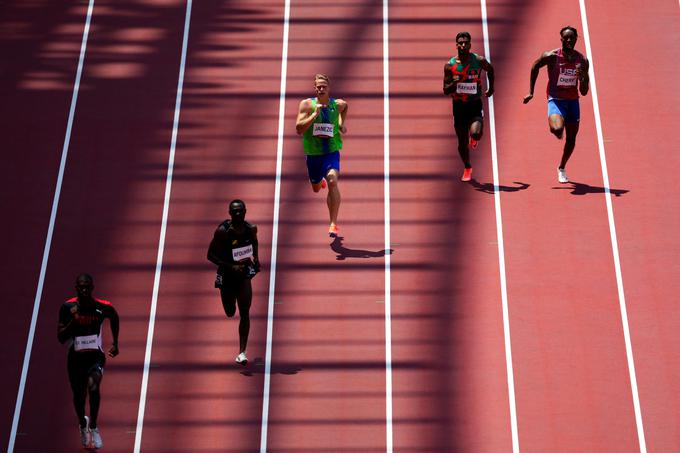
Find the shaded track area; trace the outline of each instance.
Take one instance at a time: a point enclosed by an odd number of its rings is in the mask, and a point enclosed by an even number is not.
[[[316,0],[292,0],[291,11],[268,420],[268,451],[386,452],[385,252],[391,254],[393,443],[395,452],[503,452],[512,451],[489,128],[472,157],[474,181],[463,184],[449,100],[441,94],[442,67],[455,51],[455,32],[469,30],[475,52],[484,53],[480,3],[474,2],[391,0],[389,6],[391,245],[384,251],[382,0],[320,3]],[[141,448],[145,452],[257,451],[260,445],[273,222],[284,1],[202,0],[194,1]],[[542,52],[559,46],[559,29],[569,23],[582,33],[576,48],[585,53],[579,2],[488,1],[491,59],[496,69],[495,111],[507,282],[520,449],[527,452],[639,451],[595,122],[592,93],[581,99],[581,128],[568,171],[572,183],[558,185],[555,171],[563,144],[547,132],[544,70],[531,103],[523,106],[532,61]],[[80,449],[66,372],[66,351],[55,338],[59,305],[73,294],[73,278],[82,271],[94,274],[97,296],[113,301],[121,316],[121,356],[107,362],[100,419],[106,452],[133,452],[166,177],[186,5],[184,0],[97,0],[94,14],[17,437],[15,452],[70,452]],[[677,300],[680,206],[672,182],[678,170],[680,141],[671,131],[680,99],[672,84],[680,62],[680,10],[677,3],[586,1],[623,281],[648,451],[680,451],[680,369]],[[3,253],[0,280],[10,314],[0,335],[3,372],[0,424],[4,443],[8,439],[66,125],[86,11],[83,1],[9,0],[0,6],[0,47],[7,63],[0,68],[0,150],[6,174],[0,180],[0,229]],[[213,285],[214,268],[204,257],[214,229],[227,215],[227,203],[235,197],[248,202],[248,219],[258,225],[263,272],[254,279],[248,368],[236,366],[238,317],[227,320]],[[340,237],[329,240],[325,192],[314,194],[309,187],[295,116],[300,100],[313,95],[313,74],[330,74],[332,95],[346,99],[350,106],[342,156]]]

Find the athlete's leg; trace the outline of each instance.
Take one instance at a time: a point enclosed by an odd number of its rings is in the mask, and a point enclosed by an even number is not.
[[[477,118],[471,124],[469,130],[469,134],[472,139],[476,141],[480,140],[483,134],[483,123],[481,119]]]
[[[558,114],[553,114],[549,116],[549,124],[550,132],[554,135],[559,139],[561,139],[563,135],[565,125],[563,116]]]
[[[90,405],[90,428],[93,429],[97,428],[97,420],[100,404],[100,386],[102,378],[102,369],[100,365],[94,365],[89,374],[87,382],[87,387]]]
[[[243,281],[239,291],[237,299],[240,319],[239,326],[239,342],[240,352],[245,352],[246,350],[250,327],[249,311],[252,303],[252,291],[251,280],[247,279]]]
[[[74,408],[81,428],[85,428],[87,423],[85,416],[85,406],[87,394],[87,383],[82,374],[82,370],[78,362],[78,357],[75,352],[69,352],[67,363],[68,375],[69,381],[72,391]]]
[[[572,123],[566,123],[566,138],[563,151],[562,157],[560,163],[559,168],[564,169],[575,148],[576,137],[578,133],[580,123],[576,122]]]
[[[470,161],[470,155],[468,145],[469,141],[467,124],[462,125],[456,124],[454,126],[456,133],[458,141],[458,151],[461,159],[466,169],[472,167]]]
[[[333,224],[337,224],[337,220],[341,201],[341,197],[339,189],[339,172],[335,169],[330,169],[326,175],[326,179],[328,183],[328,188],[327,203],[329,211],[330,223]]]
[[[225,313],[229,318],[233,317],[236,311],[236,292],[233,287],[235,283],[231,282],[225,281],[220,289],[220,294],[222,303]]]

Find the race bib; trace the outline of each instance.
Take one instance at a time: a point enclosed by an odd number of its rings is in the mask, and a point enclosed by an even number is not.
[[[246,246],[232,249],[232,256],[234,261],[236,262],[253,257],[253,248],[252,244]]]
[[[459,94],[477,94],[477,83],[475,82],[467,82],[463,83],[458,83],[456,86],[456,92]]]
[[[560,74],[557,81],[557,86],[576,86],[577,84],[577,76],[575,75]]]
[[[75,351],[97,350],[101,349],[101,336],[94,334],[96,335],[82,336],[75,337],[74,342],[74,347]]]
[[[313,123],[313,136],[317,137],[321,137],[332,138],[334,135],[334,125],[331,123]]]

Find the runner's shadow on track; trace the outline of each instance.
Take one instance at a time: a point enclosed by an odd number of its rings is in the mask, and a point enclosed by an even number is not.
[[[244,370],[239,373],[244,376],[251,377],[257,374],[264,374],[265,370],[265,364],[263,358],[255,358]],[[288,364],[284,365],[278,365],[273,364],[270,370],[270,374],[294,375],[303,370],[301,367]]]
[[[378,258],[390,254],[390,255],[394,253],[394,249],[376,251],[372,251],[357,249],[352,249],[346,248],[342,243],[345,237],[337,236],[330,245],[330,247],[337,255],[335,260],[344,260],[348,258]]]
[[[474,188],[474,190],[485,193],[490,194],[494,194],[494,183],[481,183],[474,178],[469,182]],[[531,184],[516,181],[512,182],[518,186],[499,186],[499,191],[504,192],[516,192],[528,189]]]
[[[571,194],[580,196],[588,194],[596,194],[605,193],[605,187],[591,186],[587,184],[571,181],[561,186],[553,187],[552,190],[572,190]],[[614,196],[619,197],[629,192],[629,190],[623,189],[611,189],[610,187],[609,192]]]

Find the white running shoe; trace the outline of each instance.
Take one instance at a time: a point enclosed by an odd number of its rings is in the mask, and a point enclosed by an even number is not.
[[[98,427],[93,429],[89,432],[91,432],[92,442],[95,449],[97,449],[102,448],[103,444],[102,438]]]
[[[85,415],[86,424],[85,428],[79,427],[81,443],[83,447],[87,448],[90,446],[91,442],[91,436],[89,426],[89,417]]]
[[[558,182],[561,183],[568,183],[569,181],[568,176],[567,178],[566,170],[564,169],[559,168],[557,169],[558,175]]]
[[[236,357],[235,362],[244,366],[247,365],[248,361],[245,352],[242,352]]]

